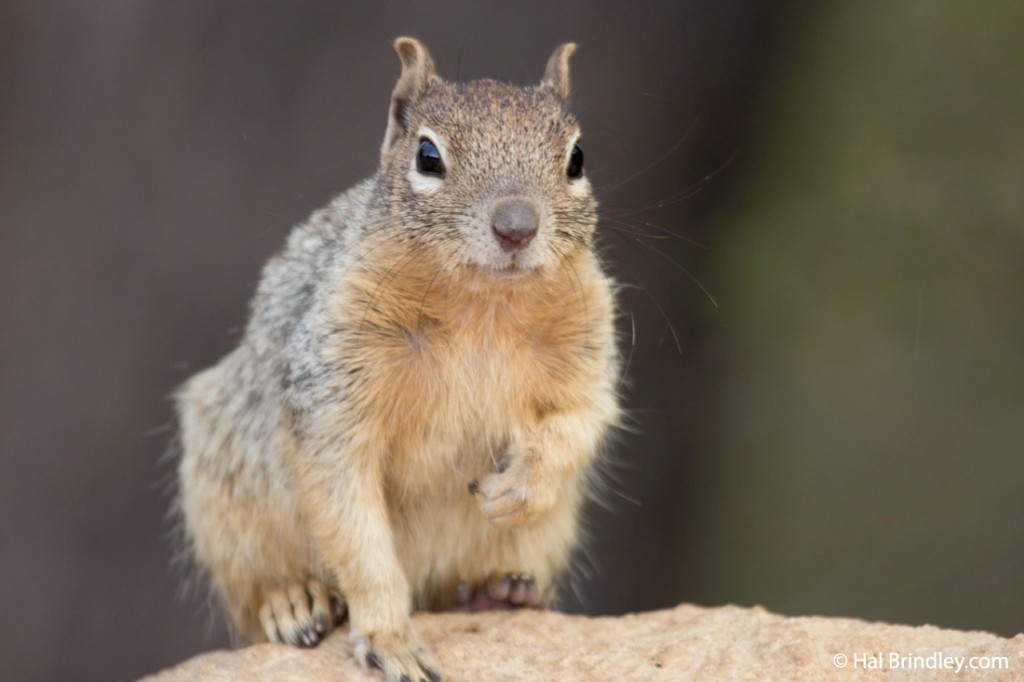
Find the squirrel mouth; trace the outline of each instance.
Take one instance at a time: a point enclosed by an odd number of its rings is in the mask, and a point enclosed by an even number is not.
[[[536,268],[523,264],[519,258],[513,257],[500,263],[493,263],[485,268],[488,274],[496,278],[503,279],[514,279],[523,276]]]
[[[499,267],[491,267],[487,269],[489,274],[494,277],[501,279],[512,279],[517,278],[525,273],[527,270],[514,263]]]

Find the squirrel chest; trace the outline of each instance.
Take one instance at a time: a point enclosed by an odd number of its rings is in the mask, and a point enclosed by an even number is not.
[[[527,431],[546,414],[573,409],[589,398],[587,394],[605,368],[592,361],[611,335],[610,295],[589,252],[552,275],[529,281],[446,273],[430,257],[415,260],[396,253],[391,259],[377,258],[373,267],[355,267],[344,279],[331,315],[346,331],[328,351],[330,364],[351,374],[351,396],[361,413],[355,417],[373,422],[372,430],[385,440],[392,471],[402,471],[402,489],[415,491],[417,481],[438,481],[437,470],[449,478],[453,471],[467,480],[497,465],[504,442],[518,432]]]

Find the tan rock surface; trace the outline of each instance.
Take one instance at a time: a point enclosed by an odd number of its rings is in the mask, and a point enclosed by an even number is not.
[[[417,614],[414,619],[423,637],[434,645],[445,667],[445,680],[787,680],[931,679],[966,680],[1024,680],[1024,633],[1009,640],[987,633],[871,623],[850,619],[814,617],[782,617],[758,608],[723,607],[709,608],[683,605],[673,609],[618,617],[594,618],[533,611],[489,612],[478,614]],[[199,680],[381,680],[377,671],[362,671],[351,657],[345,628],[311,651],[266,644],[233,651],[207,653],[146,679],[150,682],[179,682]],[[955,671],[958,657],[964,657],[960,672]]]

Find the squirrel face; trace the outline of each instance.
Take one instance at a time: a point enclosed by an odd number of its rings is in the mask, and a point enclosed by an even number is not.
[[[380,181],[383,205],[389,206],[396,223],[420,235],[446,270],[470,268],[496,278],[516,278],[556,267],[590,245],[596,225],[596,203],[583,167],[579,125],[566,107],[568,88],[568,59],[575,46],[563,45],[551,57],[543,80],[535,87],[521,87],[489,80],[455,83],[444,82],[435,74],[430,56],[419,42],[404,38],[395,44],[403,63],[403,73],[392,97],[391,117],[382,150]]]

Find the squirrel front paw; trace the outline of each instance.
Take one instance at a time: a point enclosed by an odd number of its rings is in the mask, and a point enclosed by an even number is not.
[[[387,633],[365,634],[353,631],[350,637],[355,657],[364,667],[381,669],[386,682],[438,682],[442,679],[440,662],[430,647],[422,643],[412,634]]]
[[[318,580],[310,580],[304,583],[297,582],[285,588],[272,590],[267,593],[258,615],[268,641],[303,647],[311,647],[318,644],[344,616],[344,602],[337,596],[331,596],[326,586]]]
[[[477,497],[483,512],[491,523],[501,526],[514,526],[530,521],[554,505],[556,494],[554,486],[546,485],[535,474],[531,468],[519,460],[512,463],[503,470],[486,475],[479,480],[474,480],[469,487],[470,493]]]

